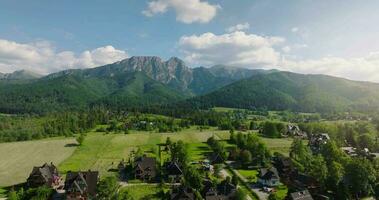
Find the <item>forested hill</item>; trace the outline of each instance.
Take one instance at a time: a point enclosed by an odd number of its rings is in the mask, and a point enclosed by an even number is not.
[[[43,78],[33,82],[24,84],[0,84],[0,112],[9,113],[42,113],[56,111],[60,111],[68,109],[76,109],[85,108],[93,104],[100,104],[112,107],[117,106],[128,106],[128,107],[153,105],[172,102],[184,99],[184,95],[148,77],[144,73],[138,72],[132,72],[130,73],[121,73],[110,78],[88,77],[79,76],[75,74],[69,74],[53,78]]]
[[[306,75],[287,72],[274,72],[274,73],[254,75],[250,78],[238,81],[206,95],[193,98],[180,105],[184,105],[205,108],[216,106],[244,108],[257,109],[282,110],[288,109],[307,112],[327,112],[356,110],[365,111],[379,108],[379,84],[355,81],[323,75]]]
[[[209,68],[202,67],[194,68],[189,68],[179,58],[174,58],[164,61],[157,57],[134,57],[111,64],[89,69],[75,69],[58,72],[41,78],[25,71],[9,75],[0,74],[3,79],[0,83],[0,112],[11,113],[43,113],[71,109],[86,108],[93,105],[101,105],[115,109],[146,108],[153,106],[158,109],[157,105],[168,105],[176,109],[209,108],[215,106],[233,107],[255,109],[284,110],[288,109],[297,111],[314,112],[329,112],[355,110],[364,111],[379,108],[379,84],[353,81],[345,79],[322,75],[306,75],[287,72],[244,69],[220,65]],[[3,77],[13,77],[17,81],[8,81]]]

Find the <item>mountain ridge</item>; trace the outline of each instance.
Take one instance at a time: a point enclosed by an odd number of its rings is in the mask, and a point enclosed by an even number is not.
[[[181,60],[175,57],[165,60],[155,56],[140,56],[93,68],[83,69],[71,69],[62,71],[28,81],[4,82],[0,80],[0,112],[16,113],[21,112],[32,112],[41,113],[66,109],[72,109],[83,108],[94,105],[102,105],[117,109],[145,107],[164,105],[181,105],[190,108],[209,108],[213,106],[235,107],[252,109],[289,110],[312,112],[330,112],[356,110],[367,110],[379,108],[379,84],[370,82],[352,81],[347,79],[324,75],[310,75],[274,70],[255,70],[219,65],[208,68],[202,67],[190,68]]]

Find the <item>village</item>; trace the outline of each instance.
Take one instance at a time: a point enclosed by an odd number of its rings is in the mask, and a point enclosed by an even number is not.
[[[110,169],[117,173],[117,181],[120,187],[124,187],[151,184],[162,184],[169,189],[160,198],[165,199],[193,199],[220,200],[243,199],[271,199],[282,190],[285,199],[299,200],[330,199],[323,192],[317,179],[299,170],[293,158],[277,153],[264,158],[260,157],[254,157],[239,144],[240,140],[249,140],[254,139],[257,146],[261,145],[258,137],[251,133],[237,133],[231,132],[229,140],[225,141],[218,140],[213,136],[206,141],[211,151],[206,153],[207,159],[195,160],[188,160],[186,153],[186,147],[183,141],[172,142],[168,137],[166,142],[157,144],[159,151],[158,157],[150,152],[144,152],[140,149],[134,150],[118,163],[111,163],[116,168]],[[93,171],[89,169],[85,171],[69,171],[63,175],[59,173],[59,169],[52,163],[45,163],[33,168],[25,184],[25,188],[35,188],[44,186],[55,190],[51,199],[66,199],[70,200],[81,199],[95,199],[98,195],[99,181],[103,178],[99,171]],[[286,135],[306,141],[313,154],[319,153],[323,145],[327,144],[331,137],[326,133],[313,134],[309,137],[296,125],[288,124]],[[358,153],[354,147],[340,147],[341,151],[352,157],[363,156],[370,158],[378,156],[365,150]],[[246,172],[255,172],[254,178],[250,175],[245,175]]]

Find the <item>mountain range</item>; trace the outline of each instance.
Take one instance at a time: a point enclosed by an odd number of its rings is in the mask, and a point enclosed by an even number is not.
[[[291,110],[311,112],[328,112],[352,110],[368,110],[379,107],[379,84],[355,81],[323,75],[307,75],[271,70],[250,69],[219,65],[208,68],[203,67],[191,68],[178,58],[174,57],[166,61],[154,56],[138,56],[95,68],[83,69],[71,69],[43,76],[25,71],[17,71],[11,74],[0,74],[0,112],[13,113],[40,113],[70,109],[82,108],[92,105],[102,105],[115,108],[127,108],[157,106],[162,105],[187,106],[198,108],[208,108],[215,106],[236,107],[254,109]]]

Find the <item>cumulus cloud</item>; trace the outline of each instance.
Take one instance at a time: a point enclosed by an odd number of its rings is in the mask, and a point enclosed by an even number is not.
[[[343,77],[355,80],[370,81],[379,82],[379,52],[373,52],[368,55],[363,57],[350,58],[332,57],[325,57],[317,59],[307,59],[303,60],[289,59],[283,56],[282,61],[280,63],[280,69],[294,72],[310,74],[325,74],[334,76]]]
[[[267,66],[273,66],[277,65],[280,58],[280,53],[274,49],[274,46],[285,41],[280,37],[266,37],[253,34],[248,34],[237,30],[236,32],[217,35],[208,32],[200,35],[184,36],[179,39],[179,47],[184,54],[186,60],[192,63],[215,64],[244,65],[242,66],[257,65],[262,67]]]
[[[250,24],[246,22],[247,23],[238,24],[234,26],[229,27],[225,30],[228,32],[232,32],[246,30],[250,28]]]
[[[39,41],[32,43],[19,43],[12,41],[0,39],[0,71],[5,72],[10,72],[22,69],[26,69],[44,74],[61,70],[73,68],[82,68],[93,67],[111,63],[129,57],[126,51],[116,49],[112,46],[106,46],[97,48],[92,50],[88,50],[78,54],[71,51],[62,51],[58,52],[54,46],[50,42],[44,41]]]
[[[253,68],[277,69],[282,70],[308,74],[324,74],[358,80],[379,82],[379,52],[374,52],[362,57],[352,58],[333,57],[329,56],[316,59],[299,59],[297,55],[291,54],[292,50],[308,48],[307,44],[286,44],[285,39],[280,37],[261,36],[253,34],[249,34],[241,31],[217,35],[212,33],[205,33],[200,35],[182,36],[178,43],[178,47],[182,52],[186,61],[194,65],[208,65],[223,64],[242,67]]]
[[[196,22],[201,23],[206,23],[213,19],[217,15],[217,10],[221,7],[218,5],[212,5],[206,1],[196,0],[153,0],[148,3],[147,9],[143,10],[141,13],[148,17],[151,17],[155,15],[165,13],[171,8],[176,12],[176,20],[184,23],[188,24]]]

